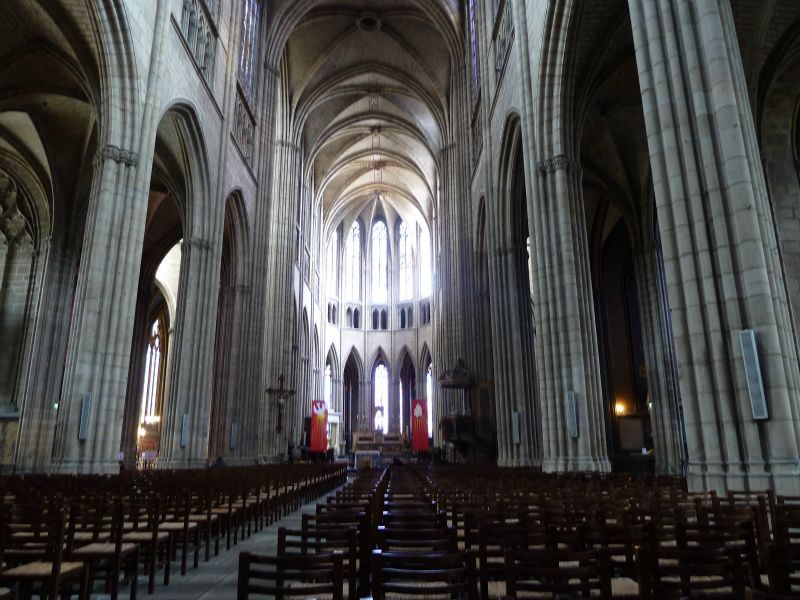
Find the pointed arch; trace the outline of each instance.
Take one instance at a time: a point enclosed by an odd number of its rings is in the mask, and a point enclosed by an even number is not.
[[[401,366],[406,358],[406,356],[414,368],[418,364],[408,346],[405,343],[398,352],[396,361],[395,366],[396,371],[399,372]]]
[[[179,208],[186,238],[208,241],[214,238],[217,208],[211,200],[211,178],[207,146],[197,109],[187,100],[178,100],[167,104],[163,111],[158,128],[156,143],[156,151],[162,162],[154,164],[154,170],[158,169],[166,185],[170,186]]]
[[[331,344],[329,348],[327,353],[325,363],[330,363],[334,374],[338,376],[340,373],[340,366],[339,357],[336,348],[335,344]]]
[[[499,204],[496,208],[495,229],[498,234],[498,240],[512,238],[524,226],[526,233],[528,228],[527,220],[522,221],[519,217],[519,211],[521,207],[515,205],[513,201],[519,194],[515,188],[518,184],[518,170],[523,169],[523,182],[527,180],[527,175],[524,170],[525,162],[522,158],[522,121],[518,112],[510,112],[506,119],[500,147],[500,157],[497,176],[499,194],[498,198]]]

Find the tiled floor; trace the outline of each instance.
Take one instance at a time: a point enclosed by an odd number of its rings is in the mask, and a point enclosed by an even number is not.
[[[277,532],[279,527],[300,528],[302,512],[315,512],[315,500],[247,539],[238,543],[229,550],[224,550],[224,540],[221,540],[220,556],[212,556],[209,562],[203,562],[203,549],[201,548],[199,569],[191,569],[193,554],[189,556],[189,567],[185,576],[180,576],[180,556],[172,564],[171,582],[168,586],[163,586],[163,570],[158,573],[156,579],[157,584],[154,595],[147,595],[147,578],[139,576],[138,597],[142,600],[236,600],[238,560],[240,552],[245,551],[267,554],[275,554],[277,542]],[[129,600],[129,588],[123,587],[119,596],[120,600]],[[96,593],[91,596],[92,600],[109,600],[109,595]]]

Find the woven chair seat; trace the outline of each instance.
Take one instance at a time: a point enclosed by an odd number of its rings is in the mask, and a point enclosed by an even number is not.
[[[159,529],[165,531],[171,532],[180,531],[184,530],[184,522],[164,522],[159,524]],[[189,530],[195,530],[197,527],[197,522],[193,522],[191,521],[187,524]]]
[[[94,558],[112,555],[116,552],[116,544],[112,543],[107,543],[97,542],[79,548],[73,551],[72,555],[79,558]],[[126,554],[135,551],[139,545],[134,543],[123,543],[121,546],[121,554]]]
[[[131,531],[123,534],[123,540],[131,542],[149,542],[152,538],[152,532],[144,531]],[[157,541],[163,541],[169,538],[169,533],[160,531],[157,535]]]
[[[0,600],[12,600],[13,598],[11,590],[7,588],[0,588]]]
[[[98,541],[99,542],[104,542],[109,540],[111,536],[110,532],[100,532],[95,535],[93,532],[87,532],[76,532],[73,537],[74,541],[81,543]]]
[[[204,514],[195,514],[189,515],[189,521],[192,522],[202,523],[208,520],[214,522],[219,520],[218,514],[213,513],[209,516]]]
[[[44,561],[36,561],[12,568],[2,572],[2,577],[10,579],[39,579],[49,577],[52,573],[53,563]],[[66,576],[79,575],[84,567],[84,563],[80,562],[61,562],[60,574],[62,577]]]

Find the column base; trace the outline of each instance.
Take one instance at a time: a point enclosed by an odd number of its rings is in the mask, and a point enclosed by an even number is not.
[[[61,460],[52,462],[49,471],[52,474],[97,474],[106,475],[119,473],[119,460]]]
[[[705,491],[713,490],[721,494],[730,490],[739,491],[762,491],[771,489],[780,495],[800,495],[800,458],[796,461],[786,461],[769,465],[761,463],[753,464],[689,463],[687,473],[687,485],[690,492]]]
[[[607,458],[591,457],[565,457],[561,458],[556,458],[544,459],[542,462],[542,470],[547,473],[572,472],[588,472],[607,473],[611,471],[611,464]]]
[[[171,458],[165,458],[159,457],[156,462],[156,468],[161,470],[178,469],[206,469],[209,465],[209,459],[205,458],[179,458],[175,457]]]
[[[536,458],[516,458],[512,459],[498,459],[497,464],[498,467],[512,468],[519,467],[541,468],[542,464],[541,460]]]

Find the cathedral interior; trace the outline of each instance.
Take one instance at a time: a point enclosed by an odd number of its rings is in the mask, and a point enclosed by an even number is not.
[[[776,599],[800,593],[800,1],[792,0],[10,0],[0,3],[0,598],[135,598],[137,588],[163,598],[282,597],[283,568],[298,573],[296,597],[379,598],[424,592],[430,597],[575,597],[597,582],[600,597],[685,597],[714,586],[703,575],[674,584],[664,564],[720,564],[714,585]],[[321,533],[326,512],[313,503],[341,504],[342,537]],[[443,587],[408,579],[425,563]],[[206,567],[224,582],[209,591],[198,574]],[[553,559],[561,576],[541,575]]]

